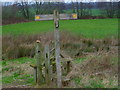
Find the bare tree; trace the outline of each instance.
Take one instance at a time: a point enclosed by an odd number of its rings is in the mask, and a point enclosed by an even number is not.
[[[111,18],[113,18],[115,15],[117,10],[114,0],[110,0],[110,2],[101,2],[97,5],[99,5],[99,7],[104,7],[100,10],[102,10],[102,14],[103,14],[108,17]]]
[[[115,10],[114,9],[113,2],[109,2],[109,4],[108,2],[105,9],[106,9],[107,16],[111,18],[114,17]]]
[[[77,1],[79,0],[76,0],[76,10],[78,18],[79,20],[79,18],[84,16],[85,14],[86,16],[87,11],[86,13],[87,4],[82,2],[82,0],[79,2]]]
[[[83,14],[83,4],[84,3],[80,2],[80,15],[82,18]]]
[[[118,9],[117,13],[117,17],[120,18],[120,8],[119,10],[120,6],[120,2],[119,0],[118,5],[117,9]]]
[[[76,0],[76,6],[77,18],[79,19],[80,18],[79,11],[79,4],[78,0]]]
[[[40,14],[41,11],[40,11],[42,3],[42,1],[40,0],[35,0],[35,8],[36,6],[35,10],[36,14]]]
[[[9,2],[5,2],[3,6],[2,7],[3,10],[2,11],[3,16],[2,14],[3,18],[3,19],[14,18],[15,18],[17,13],[19,10],[18,5],[17,7],[17,3],[10,4]],[[4,5],[5,5],[5,6],[4,7]]]
[[[28,6],[29,2],[28,1],[22,0],[21,1],[20,3],[22,4],[20,4],[22,11],[23,16],[28,19],[29,19],[29,4]]]
[[[75,13],[75,4],[73,0],[71,0],[72,8],[72,12]]]

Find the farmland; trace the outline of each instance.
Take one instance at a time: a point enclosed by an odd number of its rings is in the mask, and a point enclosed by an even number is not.
[[[2,73],[0,80],[0,85],[2,82],[2,88],[16,88],[14,89],[21,88],[31,88],[29,89],[36,88],[103,88],[103,90],[107,88],[113,88],[117,89],[119,84],[118,79],[119,78],[118,71],[119,66],[118,63],[118,54],[120,43],[118,42],[119,26],[118,27],[120,17],[119,12],[119,2],[114,2],[114,0],[106,2],[99,2],[95,0],[86,0],[82,1],[68,0],[62,0],[62,2],[54,2],[50,0],[47,2],[44,0],[27,0],[25,3],[24,0],[17,0],[7,1],[2,0],[1,8],[2,7],[1,15],[2,13],[2,24],[0,25],[0,29],[2,29],[0,33],[1,37],[1,58],[0,65],[1,69],[0,73]],[[35,21],[39,19],[44,21]],[[62,19],[70,19],[68,20],[60,20]],[[71,20],[72,18],[77,20]],[[50,20],[52,18],[55,20]]]
[[[117,67],[118,61],[118,44],[117,40],[118,34],[118,19],[83,19],[79,20],[60,20],[60,34],[61,50],[73,59],[73,66],[71,72],[66,77],[71,79],[71,80],[68,85],[63,87],[78,88],[117,88],[118,84],[117,80],[118,78],[117,71],[118,73],[118,65]],[[53,21],[36,21],[32,22],[23,23],[7,25],[2,26],[3,39],[3,46],[2,50],[3,56],[2,55],[3,62],[2,60],[3,69],[2,67],[3,77],[3,87],[8,87],[6,88],[13,87],[31,87],[31,88],[35,86],[33,75],[33,69],[28,65],[35,63],[36,63],[35,58],[35,41],[39,39],[41,40],[42,48],[44,47],[44,43],[51,41],[54,41],[54,34],[53,36],[54,26]],[[48,88],[49,87],[56,87],[54,84],[52,85],[47,85]],[[55,45],[52,42],[51,46]],[[46,87],[46,85],[44,86],[41,87]]]
[[[66,30],[72,33],[77,35],[81,35],[89,38],[103,38],[109,36],[113,36],[111,35],[115,36],[117,35],[118,25],[118,19],[95,19],[89,20],[91,19],[87,20],[82,19],[80,20],[61,20],[60,23],[60,29],[61,31]],[[48,32],[48,31],[50,32],[54,30],[54,28],[53,21],[37,21],[39,22],[34,22],[22,23],[18,24],[6,25],[2,27],[3,29],[2,31],[3,35],[14,35],[12,36],[21,35],[31,35],[43,32]]]

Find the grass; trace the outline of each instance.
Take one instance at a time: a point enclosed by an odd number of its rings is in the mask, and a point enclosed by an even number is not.
[[[84,85],[82,81],[81,83],[82,78],[74,78],[73,80],[77,86],[78,87],[83,85],[85,89],[86,88],[104,88],[104,83],[103,85],[102,81],[98,80],[100,81],[91,80],[89,81],[89,85]]]
[[[2,83],[5,84],[10,83],[14,81],[13,76],[6,76],[2,78]]]
[[[6,67],[2,69],[2,72],[7,71],[8,71],[14,67]]]
[[[64,20],[61,26],[62,29],[64,30],[68,30],[73,33],[77,34],[78,35],[82,35],[89,38],[103,38],[109,35],[116,35],[117,33],[118,27],[118,23],[117,19],[96,19],[92,20],[78,20],[74,21],[70,20],[69,23],[70,24],[64,24],[67,22],[65,21]],[[69,26],[69,29],[68,28]]]
[[[12,64],[10,63],[23,64],[28,62],[35,63],[35,60],[32,58],[22,57],[24,58],[14,59],[2,61],[2,66],[6,66]]]
[[[87,84],[83,83],[84,79],[82,82],[82,78],[77,77],[73,79],[73,80],[77,86],[78,87],[84,86],[82,87],[87,88],[104,88],[104,86],[105,86],[101,80],[97,80],[96,82],[96,80],[92,80],[92,79],[89,81],[87,82],[90,84],[86,85]]]
[[[116,88],[118,87],[117,84],[116,85],[118,79],[117,76],[115,76],[117,74],[118,56],[116,54],[112,56],[112,55],[105,56],[103,53],[102,55],[90,56],[80,58],[76,58],[74,61],[76,65],[79,69],[75,71],[80,73],[78,74],[77,73],[73,79],[72,77],[72,80],[75,84],[78,89],[78,87],[81,88],[81,87],[88,88],[105,88],[107,87],[112,88]],[[97,73],[95,72],[103,72],[100,74],[96,75],[94,74],[93,76],[93,73]],[[106,73],[106,69],[107,71],[111,71],[112,69],[112,72]],[[82,68],[78,67],[79,66],[80,66],[81,64]],[[113,74],[114,76],[112,76]],[[105,66],[102,66],[103,65]],[[109,68],[106,68],[107,67]],[[80,72],[79,71],[80,69]]]
[[[31,58],[24,57],[22,58],[16,59],[4,61],[2,61],[3,67],[3,71],[4,69],[3,73],[10,72],[8,73],[12,73],[10,75],[3,76],[2,81],[4,85],[13,84],[13,86],[15,82],[17,82],[22,83],[19,85],[28,85],[32,86],[35,85],[33,74],[23,73],[27,70],[23,71],[20,69],[15,69],[14,71],[14,67],[12,72],[11,71],[9,72],[9,69],[12,68],[12,64],[14,64],[14,63],[18,66],[22,64],[26,64],[24,65],[28,64],[33,63],[31,64],[35,63],[35,60]],[[94,76],[83,76],[79,75],[81,76],[77,76],[73,78],[72,77],[72,81],[74,81],[76,86],[78,87],[91,88],[100,88],[109,87],[107,86],[115,87],[116,89],[116,85],[111,85],[115,82],[117,81],[112,82],[113,78],[110,80],[108,79],[109,82],[106,84],[103,82],[106,80],[102,79],[104,80],[100,80],[98,77]],[[89,58],[90,57],[85,57],[83,58],[77,58],[75,59],[75,63],[80,64]],[[114,57],[110,59],[114,62],[116,62],[117,58],[118,57]],[[102,56],[100,56],[98,57],[97,55],[98,58]],[[101,60],[103,59],[98,59]],[[28,63],[29,62],[31,63]],[[89,79],[86,79],[87,78]]]
[[[86,20],[80,19],[82,20],[60,20],[60,30],[65,30],[69,31],[74,34],[77,35],[81,35],[88,38],[102,38],[110,36],[117,36],[118,30],[118,19],[92,19]],[[2,31],[3,35],[10,35],[17,36],[22,34],[23,35],[37,34],[42,32],[46,32],[50,31],[50,32],[54,30],[54,26],[53,21],[40,21],[34,22],[35,21],[31,22],[23,23],[18,24],[6,25],[2,27],[3,29]]]
[[[73,82],[74,80],[76,84],[80,84],[81,80],[81,78],[77,78],[79,77],[73,79]]]
[[[87,57],[82,57],[84,58],[76,58],[74,62],[76,63],[76,64],[81,62],[87,59]]]
[[[14,66],[11,65],[15,65],[14,64],[18,66],[22,65],[23,64],[28,63],[28,62],[32,64],[35,63],[35,60],[31,58],[24,57],[22,58],[10,60],[2,61],[2,67],[3,65],[2,72],[3,73],[2,82],[4,84],[11,84],[17,81],[20,82],[22,81],[23,84],[28,84],[32,85],[35,84],[34,81],[33,75],[24,73],[25,71],[20,69],[20,68],[15,67],[17,68],[16,70]],[[9,75],[4,74],[6,73],[9,72]],[[13,71],[10,71],[11,70]]]
[[[34,81],[33,75],[26,75],[28,74],[24,75],[19,75],[19,73],[15,73],[17,74],[14,74],[10,76],[6,76],[2,78],[2,83],[5,84],[10,84],[14,82],[15,81],[23,81],[24,83],[22,84],[26,83],[24,84],[29,84],[34,85],[35,84]]]

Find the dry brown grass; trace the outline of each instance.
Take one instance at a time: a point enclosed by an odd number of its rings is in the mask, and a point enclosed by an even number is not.
[[[67,76],[66,78],[70,78],[71,80],[76,78],[81,81],[78,84],[77,82],[77,87],[83,88],[86,87],[92,87],[96,88],[97,86],[98,85],[98,87],[112,88],[115,87],[117,88],[118,84],[118,61],[117,57],[118,57],[117,53],[114,53],[114,54],[110,52],[103,52],[98,54],[94,54],[96,53],[87,56],[90,56],[84,61],[80,63],[76,64],[74,63],[72,70]],[[97,84],[98,82],[99,84]]]
[[[3,61],[5,59],[13,59],[23,57],[34,57],[35,53],[35,41],[37,40],[41,40],[41,43],[43,47],[45,43],[49,43],[51,46],[49,47],[53,48],[54,46],[54,36],[53,32],[49,32],[47,33],[34,35],[30,35],[26,36],[25,35],[13,37],[14,36],[3,36],[2,39],[3,43],[2,44],[2,51],[3,55],[2,57]],[[88,39],[87,37],[87,39],[83,37],[73,35],[67,32],[62,32],[60,33],[61,49],[63,50],[67,53],[72,57],[73,57],[77,56],[76,57],[82,56],[85,54],[83,53],[90,52],[96,52],[104,50],[105,51],[109,51],[112,46],[117,46],[118,44],[117,39],[112,37],[111,38],[101,39]],[[41,48],[43,48],[42,46]]]
[[[77,63],[77,64],[73,62],[72,69],[72,70],[66,77],[66,78],[70,78],[71,80],[71,82],[69,82],[68,86],[63,86],[66,87],[77,87],[83,88],[88,86],[91,87],[91,86],[95,87],[96,83],[100,83],[96,85],[101,85],[100,87],[104,86],[109,88],[116,87],[118,83],[117,84],[118,76],[118,67],[117,63],[118,61],[114,58],[118,57],[118,41],[117,39],[113,37],[102,39],[90,39],[79,36],[72,35],[71,33],[65,32],[60,32],[61,38],[60,37],[61,45],[61,50],[65,52],[69,56],[75,59],[77,56],[77,58],[88,57],[87,60],[80,62],[82,63]],[[13,59],[23,57],[34,57],[35,53],[35,46],[36,40],[41,40],[41,43],[42,47],[40,48],[44,48],[44,45],[49,42],[51,49],[54,47],[54,37],[53,32],[48,32],[48,33],[33,35],[26,36],[24,35],[15,37],[9,36],[3,36],[2,41],[3,39],[2,47],[3,51],[3,60],[9,59]],[[31,68],[29,68],[29,63],[24,63],[26,64],[21,64],[19,68],[15,68],[18,69],[24,70],[26,71],[25,73],[31,74]],[[75,78],[79,80],[80,78],[80,82],[77,84],[73,81],[72,80],[75,79]],[[50,87],[52,87],[52,84],[54,84],[53,82]],[[44,85],[40,87],[45,87]],[[111,84],[112,82],[112,86]]]

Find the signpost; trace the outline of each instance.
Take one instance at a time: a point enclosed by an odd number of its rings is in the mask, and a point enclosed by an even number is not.
[[[65,79],[65,80],[62,77],[62,70],[61,70],[63,66],[63,65],[61,67],[61,61],[62,63],[63,64],[63,61],[60,60],[61,55],[60,50],[60,42],[59,27],[59,19],[62,18],[60,19],[73,18],[77,18],[77,15],[76,14],[72,14],[70,17],[69,15],[65,17],[65,16],[61,14],[61,16],[60,16],[58,11],[56,10],[54,10],[54,15],[49,18],[54,19],[54,36],[55,44],[55,48],[51,50],[53,51],[55,50],[55,54],[53,58],[54,58],[55,62],[54,66],[52,63],[54,61],[51,61],[50,54],[51,51],[49,47],[49,45],[47,42],[44,48],[44,56],[45,62],[44,60],[44,65],[43,65],[42,56],[41,58],[42,52],[40,51],[42,51],[41,47],[40,40],[37,40],[36,43],[36,65],[32,65],[30,66],[34,68],[34,73],[35,83],[36,81],[38,85],[40,85],[44,84],[44,77],[45,79],[46,84],[49,84],[51,80],[52,81],[54,79],[56,79],[56,77],[53,77],[54,69],[53,71],[55,64],[56,66],[55,71],[55,75],[57,74],[57,86],[58,88],[62,88],[62,81],[64,80],[64,82],[67,81],[69,81]],[[70,61],[67,61],[67,66],[66,64],[67,70],[67,74],[70,70]],[[42,19],[42,20],[45,19],[41,16],[35,16],[35,19],[39,19],[37,20]],[[43,67],[45,68],[45,77],[44,75],[42,71],[43,71]],[[48,18],[47,15],[46,17]],[[51,73],[52,75],[50,75]]]
[[[47,15],[35,15],[35,21],[48,20],[53,20],[54,18],[53,14],[49,14]],[[77,19],[77,14],[75,13],[71,14],[59,14],[60,19],[62,20],[67,19],[67,20],[72,19]]]
[[[55,44],[55,55],[56,63],[57,77],[57,84],[58,88],[61,88],[62,86],[62,75],[61,68],[60,55],[60,43],[59,39],[60,41],[59,32],[59,12],[56,10],[54,10],[54,20],[55,28],[54,32]]]

